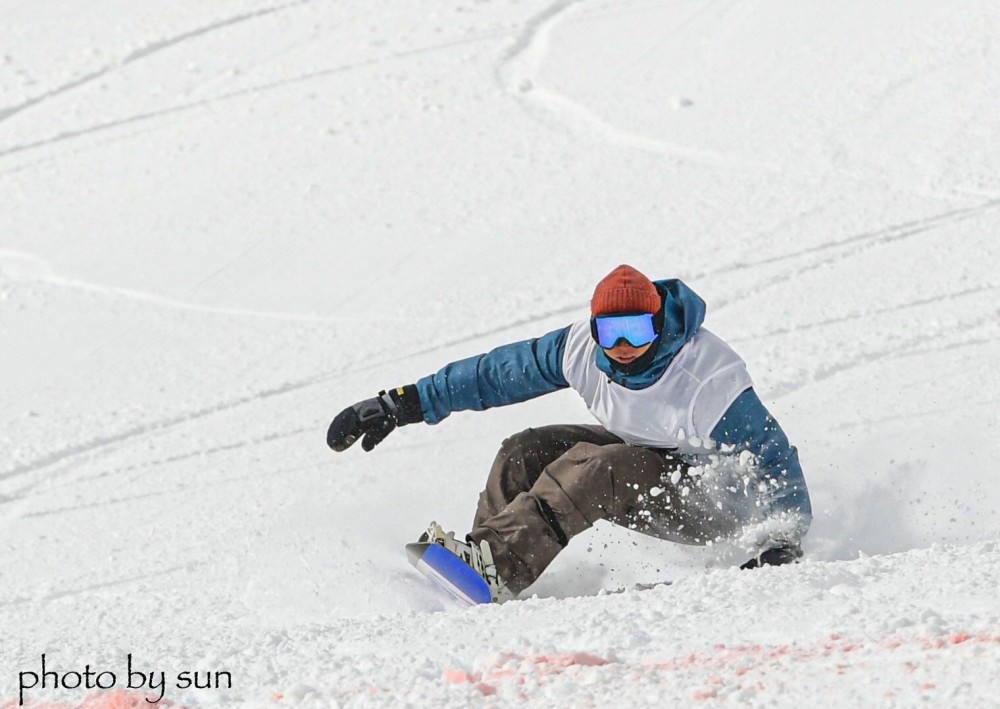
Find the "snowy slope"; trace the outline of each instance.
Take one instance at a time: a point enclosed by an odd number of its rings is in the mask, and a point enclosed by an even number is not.
[[[822,4],[772,0],[432,0],[423,3],[226,0],[142,4],[117,0],[0,0],[0,657],[0,703],[18,700],[19,672],[38,672],[42,653],[59,673],[99,667],[123,677],[129,653],[146,672],[232,672],[233,689],[164,688],[166,701],[194,706],[259,706],[690,703],[991,705],[1000,691],[998,425],[1000,157],[1000,9],[991,2],[882,1]],[[531,425],[588,420],[572,392],[396,432],[374,453],[330,454],[323,441],[328,420],[344,406],[501,343],[541,334],[583,316],[595,281],[623,261],[655,277],[682,277],[708,300],[708,324],[747,359],[759,393],[798,447],[817,513],[802,565],[740,574],[727,552],[684,549],[602,525],[572,543],[522,602],[461,612],[447,607],[411,572],[401,549],[431,518],[465,532],[491,459],[504,436]],[[37,688],[29,700],[79,704],[86,690]],[[648,591],[604,594],[625,584],[668,578],[674,583]]]

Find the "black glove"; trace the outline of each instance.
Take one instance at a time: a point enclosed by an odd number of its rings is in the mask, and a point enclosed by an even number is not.
[[[333,419],[328,430],[327,441],[329,447],[338,452],[346,451],[363,434],[362,449],[369,452],[398,426],[423,421],[423,415],[418,391],[415,385],[408,385],[388,392],[382,390],[377,397],[364,400],[345,409]]]
[[[804,555],[800,546],[796,543],[784,542],[776,546],[770,548],[751,559],[740,566],[743,570],[759,568],[763,566],[772,566],[783,565],[789,563],[796,563]]]

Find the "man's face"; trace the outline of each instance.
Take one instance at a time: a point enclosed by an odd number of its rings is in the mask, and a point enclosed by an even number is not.
[[[640,357],[647,352],[652,345],[652,342],[637,348],[629,344],[624,340],[620,340],[613,348],[607,349],[603,349],[607,356],[620,364],[627,365]]]

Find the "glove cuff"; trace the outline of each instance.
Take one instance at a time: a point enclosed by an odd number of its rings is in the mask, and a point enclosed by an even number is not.
[[[389,392],[380,392],[380,397],[384,400],[386,396],[391,400],[395,408],[393,413],[399,426],[415,423],[424,422],[421,400],[416,385],[411,384],[393,389]]]

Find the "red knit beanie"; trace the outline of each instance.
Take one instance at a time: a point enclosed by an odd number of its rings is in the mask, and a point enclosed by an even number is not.
[[[654,284],[644,275],[633,267],[621,264],[597,284],[591,303],[591,311],[593,316],[627,313],[657,313],[661,307],[662,299]]]

